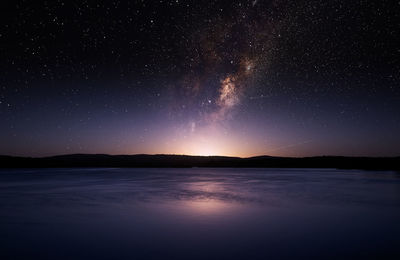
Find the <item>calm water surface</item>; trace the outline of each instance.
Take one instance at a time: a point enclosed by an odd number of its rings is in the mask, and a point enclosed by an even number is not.
[[[367,259],[400,259],[400,174],[393,172],[378,172],[351,170],[317,169],[193,169],[42,169],[0,170],[0,259]]]

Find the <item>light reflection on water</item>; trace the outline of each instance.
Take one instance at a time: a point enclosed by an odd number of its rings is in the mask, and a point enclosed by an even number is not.
[[[90,258],[103,259],[127,258],[132,259],[205,259],[237,259],[350,258],[398,258],[400,226],[400,179],[398,173],[311,169],[27,169],[23,170],[0,170],[0,259],[86,259]]]
[[[230,204],[222,202],[217,200],[207,199],[202,199],[200,200],[188,200],[183,202],[182,205],[182,210],[185,211],[191,212],[195,214],[202,214],[207,215],[214,214],[218,214],[223,212],[227,212],[232,207]]]

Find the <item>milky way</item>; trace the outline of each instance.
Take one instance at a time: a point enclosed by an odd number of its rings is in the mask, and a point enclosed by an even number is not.
[[[176,85],[185,92],[178,92],[177,100],[186,95],[185,99],[189,102],[182,105],[185,109],[191,109],[197,111],[201,116],[196,120],[205,121],[214,124],[222,121],[234,119],[234,111],[240,104],[257,85],[256,79],[260,79],[262,74],[267,74],[268,65],[275,50],[274,45],[279,34],[279,28],[287,21],[286,17],[277,18],[273,14],[273,3],[268,3],[272,10],[256,9],[257,0],[253,2],[239,3],[234,9],[227,12],[222,7],[218,16],[209,19],[207,24],[194,32],[186,49],[186,55],[184,61],[188,61],[189,75],[196,75],[188,80],[186,75],[182,85]],[[192,100],[204,99],[199,107],[197,102]],[[192,89],[192,91],[185,90]]]
[[[399,155],[400,115],[400,66],[398,37],[399,3],[364,1],[290,1],[286,0],[212,1],[58,1],[10,1],[1,3],[0,45],[0,114],[2,122],[0,126],[0,153],[37,156],[64,153],[167,153],[212,154],[246,156],[263,154],[297,156],[329,154],[348,155]]]

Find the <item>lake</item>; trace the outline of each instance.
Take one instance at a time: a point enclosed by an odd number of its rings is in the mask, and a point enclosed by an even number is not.
[[[176,169],[89,168],[85,169],[0,169],[0,259],[367,259],[400,259],[400,174],[395,172],[324,169],[228,169],[198,168]]]

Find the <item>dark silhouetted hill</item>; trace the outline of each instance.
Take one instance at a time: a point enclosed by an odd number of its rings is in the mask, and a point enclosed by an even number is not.
[[[353,157],[331,156],[309,157],[298,158],[288,157],[283,157],[261,156],[245,158],[218,156],[198,156],[176,155],[148,155],[144,154],[132,155],[81,154],[72,154],[68,155],[63,155],[39,158],[6,156],[0,156],[0,168],[37,168],[41,167],[45,168],[58,167],[152,167],[156,168],[161,167],[208,167],[259,168],[331,168],[354,169],[389,170],[400,170],[400,157]]]

